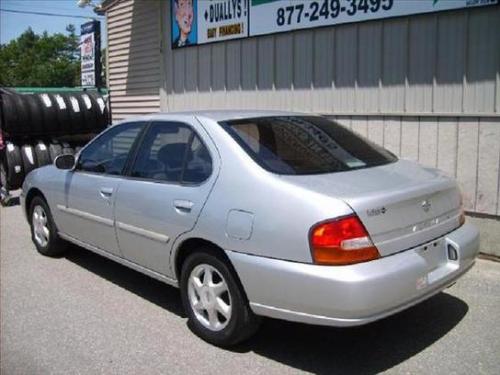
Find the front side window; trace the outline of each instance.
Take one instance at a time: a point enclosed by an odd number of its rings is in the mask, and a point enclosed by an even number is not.
[[[338,124],[323,117],[307,116],[278,116],[227,121],[220,124],[258,164],[269,171],[280,174],[291,175],[316,174],[339,172],[371,167],[390,163],[398,160],[393,154],[379,146],[359,136]]]
[[[190,127],[181,123],[171,122],[156,122],[151,125],[140,147],[134,164],[131,171],[131,176],[139,178],[176,183],[195,184],[201,183],[210,176],[212,168],[211,158],[206,147]]]
[[[122,124],[111,128],[96,139],[81,152],[76,169],[89,172],[116,175],[122,174],[124,168],[130,152],[136,139],[145,124],[141,122],[135,122],[133,123]]]

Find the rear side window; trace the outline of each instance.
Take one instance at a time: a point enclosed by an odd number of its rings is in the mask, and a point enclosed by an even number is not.
[[[372,167],[387,164],[398,160],[393,154],[379,146],[359,136],[335,122],[322,117],[304,116],[281,116],[227,121],[220,124],[241,146],[252,158],[264,168],[274,173],[290,175],[332,173]]]
[[[207,149],[190,127],[181,123],[169,122],[157,122],[152,124],[144,138],[137,155],[136,160],[131,170],[131,176],[139,178],[176,183],[199,184],[210,176],[212,169],[211,159]]]

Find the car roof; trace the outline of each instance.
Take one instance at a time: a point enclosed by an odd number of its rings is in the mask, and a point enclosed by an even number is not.
[[[273,116],[298,116],[313,115],[309,113],[305,113],[286,111],[262,110],[198,110],[194,111],[170,112],[164,112],[156,113],[145,116],[139,116],[128,119],[137,121],[142,119],[147,120],[170,120],[177,116],[181,117],[188,116],[202,117],[216,121],[223,121],[239,119],[264,117]]]

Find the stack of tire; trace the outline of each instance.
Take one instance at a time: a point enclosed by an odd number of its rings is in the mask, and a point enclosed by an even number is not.
[[[2,128],[5,138],[32,137],[60,136],[95,133],[102,131],[109,124],[109,113],[104,97],[96,92],[63,93],[19,94],[4,92],[1,96],[3,117]]]
[[[52,164],[56,157],[63,154],[77,154],[83,145],[81,144],[71,144],[64,142],[60,143],[56,141],[46,142],[40,140],[34,144],[24,144],[20,146],[10,142],[5,145],[3,160],[0,164],[0,184],[9,190],[14,190],[21,187],[25,177],[28,173],[37,168],[47,165]]]
[[[0,185],[9,190],[15,190],[22,186],[25,176],[34,169],[52,163],[57,156],[66,153],[73,153],[86,143],[95,134],[100,132],[106,128],[110,122],[109,114],[105,99],[100,93],[88,91],[69,93],[18,94],[10,90],[0,89]],[[73,139],[72,144],[59,142],[53,139]]]

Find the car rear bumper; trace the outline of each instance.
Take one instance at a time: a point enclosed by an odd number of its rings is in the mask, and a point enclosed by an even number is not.
[[[227,253],[239,276],[249,300],[251,308],[256,314],[276,318],[313,324],[337,326],[351,326],[365,324],[396,313],[420,302],[439,292],[452,284],[473,266],[479,250],[479,232],[473,225],[467,224],[442,237],[421,246],[373,261],[347,266],[322,266],[292,262],[255,256],[229,251]],[[448,245],[456,250],[457,260],[448,259]],[[442,257],[438,265],[432,252]]]

